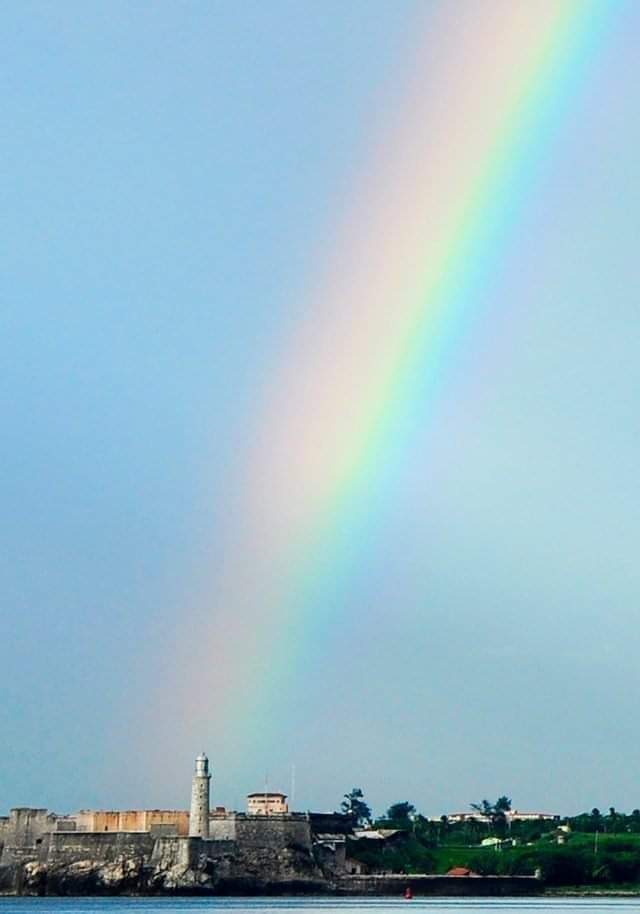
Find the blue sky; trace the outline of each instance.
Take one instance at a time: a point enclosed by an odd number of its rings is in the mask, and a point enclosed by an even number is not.
[[[131,723],[131,707],[145,705],[147,682],[170,674],[167,648],[217,548],[224,550],[228,471],[251,444],[254,401],[304,306],[302,290],[329,246],[353,176],[366,157],[382,94],[399,90],[420,5],[400,0],[297,2],[54,3],[25,1],[2,9],[2,63],[0,402],[2,408],[0,610],[3,699],[0,703],[0,808],[31,804],[56,808],[185,805],[192,757],[202,737],[166,720],[167,743],[145,750],[167,757],[167,775],[150,783]],[[639,203],[637,65],[640,12],[625,7],[625,23],[607,41],[586,91],[574,102],[486,296],[485,321],[461,354],[436,427],[405,461],[389,507],[345,601],[347,623],[281,704],[289,737],[241,759],[219,734],[206,748],[218,763],[217,800],[235,806],[267,771],[285,790],[294,760],[302,805],[330,809],[351,786],[360,783],[377,809],[406,798],[431,815],[505,792],[519,805],[576,811],[590,806],[635,808],[640,755],[633,727],[638,673],[639,406],[637,212]],[[327,765],[326,734],[340,750]]]

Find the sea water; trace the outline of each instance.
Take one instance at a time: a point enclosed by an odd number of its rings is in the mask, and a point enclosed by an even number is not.
[[[524,899],[484,898],[480,899],[416,898],[410,901],[399,898],[263,898],[62,898],[18,898],[0,897],[0,914],[112,914],[206,914],[333,914],[432,914],[531,914],[629,914],[640,911],[640,898],[606,897],[528,898]]]

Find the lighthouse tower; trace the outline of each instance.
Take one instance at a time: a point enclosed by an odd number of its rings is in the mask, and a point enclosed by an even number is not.
[[[209,761],[204,751],[195,759],[195,772],[192,779],[191,806],[189,825],[189,835],[193,837],[209,838],[210,784]]]

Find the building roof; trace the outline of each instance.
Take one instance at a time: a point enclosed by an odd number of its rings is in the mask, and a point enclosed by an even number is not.
[[[522,811],[515,809],[517,810],[510,810],[505,813],[506,817],[510,818],[527,817],[545,819],[559,818],[558,814],[546,812],[526,811]]]
[[[327,845],[344,845],[346,842],[346,835],[341,833],[319,833],[314,836],[317,843]]]
[[[286,799],[287,795],[279,792],[263,791],[259,792],[251,793],[247,795],[247,799],[252,798],[279,798]]]
[[[546,812],[538,812],[522,811],[516,809],[512,810],[508,810],[503,813],[506,819],[552,819],[559,818],[559,815]],[[456,812],[447,814],[447,819],[468,820],[472,819],[478,822],[486,822],[490,820],[491,816],[478,811],[465,811],[463,812]]]
[[[388,839],[399,834],[404,833],[404,829],[356,829],[353,834],[358,839],[377,840],[379,841]]]

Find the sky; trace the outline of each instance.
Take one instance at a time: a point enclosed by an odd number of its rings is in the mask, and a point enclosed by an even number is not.
[[[267,786],[292,793],[295,808],[331,810],[357,785],[377,812],[405,799],[432,816],[506,793],[517,807],[571,813],[594,807],[636,808],[640,751],[634,726],[638,688],[640,324],[637,306],[640,113],[637,90],[640,6],[614,0],[566,82],[553,75],[526,121],[518,81],[559,15],[578,8],[572,36],[598,2],[483,0],[396,0],[100,2],[25,0],[1,8],[0,274],[0,665],[0,813],[20,804],[56,809],[188,807],[193,757],[204,748],[212,759],[214,804],[243,809],[245,793]],[[503,135],[512,103],[518,131],[492,181],[481,178],[494,137]],[[462,278],[459,291],[430,295],[447,319],[420,320],[432,264],[443,284]],[[558,73],[576,49],[567,38],[533,71]],[[440,244],[463,222],[472,226],[455,256],[439,258]],[[395,357],[425,337],[413,363]],[[464,187],[486,189],[474,209]]]

